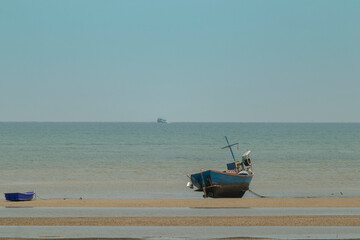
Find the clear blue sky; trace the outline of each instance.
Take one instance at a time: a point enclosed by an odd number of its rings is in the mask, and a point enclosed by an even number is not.
[[[177,0],[80,1],[52,1],[0,0],[0,121],[155,121],[158,116],[175,122],[360,122],[360,1],[287,1],[243,1]]]

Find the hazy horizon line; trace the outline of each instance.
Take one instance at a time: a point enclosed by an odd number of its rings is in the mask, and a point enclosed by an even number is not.
[[[29,120],[19,121],[15,120],[7,121],[1,121],[0,119],[0,123],[151,123],[162,124],[167,125],[165,124],[180,123],[270,123],[268,124],[275,123],[305,123],[303,124],[319,123],[360,123],[360,122],[353,121],[341,122],[330,121],[326,122],[322,121],[310,121],[312,122],[306,121],[254,121],[246,121],[242,122],[238,121],[173,121],[165,123],[158,123],[155,121],[65,121],[67,120],[61,121],[33,121]]]

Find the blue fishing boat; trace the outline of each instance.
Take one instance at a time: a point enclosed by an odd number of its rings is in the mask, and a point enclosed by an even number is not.
[[[30,191],[28,192],[20,193],[22,192],[9,193],[5,193],[5,199],[9,201],[29,201],[33,200],[35,193],[34,191]]]
[[[226,136],[225,138],[228,144],[229,145],[223,148],[229,148],[233,158],[234,162],[228,163],[227,166],[227,170],[224,171],[208,170],[188,175],[190,182],[186,185],[191,188],[196,187],[196,191],[203,191],[204,197],[223,198],[221,197],[234,198],[241,198],[249,188],[250,183],[254,175],[252,164],[250,156],[250,151],[245,152],[240,158],[242,159],[236,160],[233,152],[231,147],[239,143],[230,144]]]

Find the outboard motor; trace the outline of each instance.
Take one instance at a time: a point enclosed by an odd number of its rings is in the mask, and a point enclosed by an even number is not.
[[[246,152],[242,155],[242,162],[246,167],[250,167],[252,165],[251,160],[249,155],[251,151],[250,150]]]
[[[253,174],[252,168],[252,164],[251,159],[249,155],[250,155],[251,151],[250,150],[246,152],[242,155],[242,162],[241,162],[243,170],[247,171],[249,174]]]

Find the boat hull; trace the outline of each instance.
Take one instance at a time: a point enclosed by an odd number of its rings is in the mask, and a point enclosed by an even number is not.
[[[204,197],[223,198],[241,198],[249,188],[249,186],[253,176],[251,175],[239,175],[239,174],[223,172],[211,170],[209,170],[198,173],[190,175],[193,185],[204,192]]]
[[[33,200],[34,194],[36,193],[32,192],[27,192],[23,193],[17,192],[15,193],[5,193],[5,199],[9,201],[29,201]]]

